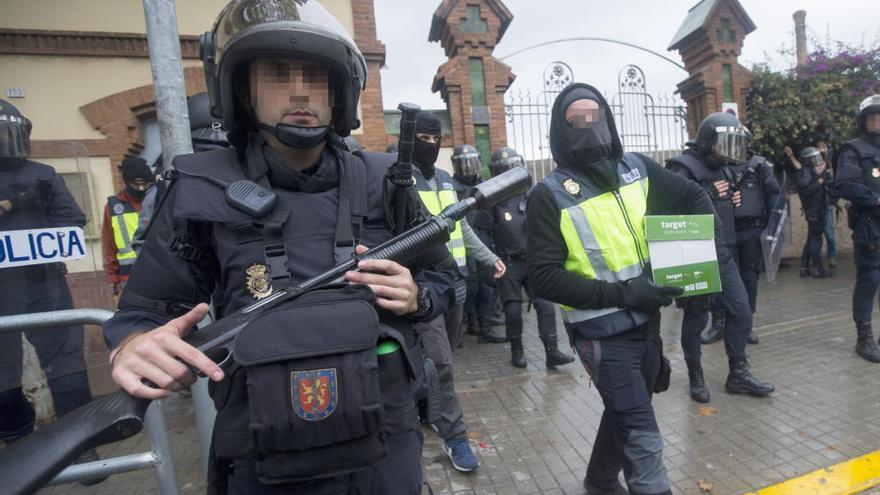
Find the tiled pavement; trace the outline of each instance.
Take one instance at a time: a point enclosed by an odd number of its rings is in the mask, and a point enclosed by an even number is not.
[[[674,368],[671,390],[655,397],[654,404],[666,445],[664,456],[675,493],[696,494],[711,486],[712,495],[742,493],[880,449],[880,368],[855,357],[853,324],[849,312],[854,270],[846,261],[832,280],[799,279],[793,269],[784,270],[776,285],[762,284],[756,328],[762,343],[749,347],[754,374],[775,384],[778,390],[769,400],[727,395],[722,390],[728,368],[721,343],[704,347],[704,369],[713,399],[704,409],[688,398],[686,371],[678,343],[680,312],[664,309],[663,333],[666,353]],[[477,345],[471,336],[456,354],[456,383],[473,443],[484,465],[471,475],[455,472],[442,454],[437,436],[426,428],[423,459],[426,475],[436,494],[517,493],[583,493],[582,480],[603,405],[579,363],[551,373],[543,370],[543,351],[536,333],[533,313],[526,318],[528,370],[511,368],[506,345]],[[204,489],[189,400],[179,398],[168,401],[168,419],[181,493],[201,493]],[[95,488],[68,486],[46,489],[43,493],[158,493],[157,484],[151,471],[114,476]],[[117,455],[147,448],[144,435],[100,449],[101,455]]]

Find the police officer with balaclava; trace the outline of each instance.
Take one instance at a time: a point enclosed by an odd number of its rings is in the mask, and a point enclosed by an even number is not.
[[[433,425],[443,440],[442,448],[456,470],[468,472],[478,468],[480,463],[470,446],[459,400],[454,388],[453,352],[461,338],[461,329],[464,303],[466,295],[466,255],[468,251],[485,265],[493,266],[503,275],[504,265],[479,239],[470,227],[466,219],[462,219],[451,234],[447,247],[454,261],[443,268],[457,272],[454,304],[448,312],[427,323],[419,324],[426,356],[434,362],[438,375],[441,413]],[[439,120],[431,111],[421,110],[416,114],[415,133],[412,161],[415,166],[413,172],[419,197],[428,214],[435,215],[458,200],[449,172],[434,167],[441,146],[441,125]],[[481,342],[491,342],[490,336],[481,335]],[[504,341],[502,337],[492,336],[499,341]]]
[[[856,350],[859,356],[871,362],[880,363],[880,350],[875,343],[871,325],[872,312],[880,285],[880,93],[864,99],[859,106],[857,117],[857,129],[858,137],[846,143],[841,149],[837,163],[836,191],[838,195],[851,203],[848,209],[849,226],[853,230],[854,254],[857,273],[855,288],[853,294],[853,316],[858,334]]]
[[[86,217],[60,177],[51,166],[29,160],[32,124],[17,108],[4,100],[0,100],[0,232],[58,227],[85,226]],[[59,418],[92,400],[84,356],[84,329],[81,324],[47,330],[29,330],[25,335],[34,348],[46,375],[56,414]],[[3,289],[0,299],[0,316],[73,309],[73,302],[66,278],[67,270],[63,262],[0,268],[0,285]],[[0,332],[0,440],[7,443],[30,433],[34,429],[35,411],[21,389],[23,362],[21,332]],[[99,459],[93,449],[80,459],[86,461]],[[87,483],[99,482],[102,478]]]
[[[225,370],[180,338],[206,315],[211,295],[219,318],[333,267],[338,261],[392,238],[382,192],[393,155],[348,151],[341,139],[360,124],[355,116],[366,73],[365,61],[343,26],[318,2],[307,0],[241,0],[225,6],[211,31],[202,37],[202,53],[213,113],[221,116],[233,147],[175,157],[173,164],[177,175],[164,197],[114,317],[103,325],[115,381],[132,395],[154,399],[185,388],[196,379],[184,362],[208,376],[217,412],[211,446],[209,492],[242,494],[421,493],[421,443],[414,386],[422,377],[421,344],[412,324],[432,320],[446,311],[454,299],[454,273],[421,268],[438,265],[450,256],[442,245],[404,266],[389,260],[360,261],[358,272],[345,273],[346,283],[313,291],[258,318],[237,336],[235,364]],[[235,201],[223,185],[243,180],[273,200],[257,211]]]
[[[722,292],[713,296],[698,296],[680,299],[684,312],[681,334],[681,343],[688,370],[691,399],[700,402],[709,402],[710,395],[704,380],[701,364],[701,347],[700,335],[708,320],[710,308],[714,299],[724,312],[725,321],[723,335],[729,363],[729,372],[725,385],[727,393],[743,393],[762,397],[774,392],[774,386],[760,381],[750,373],[746,353],[747,339],[752,330],[752,310],[747,292],[735,262],[719,264]],[[668,169],[697,183],[711,197],[716,215],[716,245],[722,245],[733,254],[737,247],[735,212],[742,204],[742,192],[734,190],[731,173],[724,169],[731,165],[740,165],[748,160],[749,133],[733,114],[718,112],[709,115],[700,124],[695,142],[681,155],[668,161],[666,165]],[[719,262],[723,255],[719,252]]]
[[[492,331],[490,326],[501,322],[496,322],[493,313],[496,295],[495,290],[494,267],[482,267],[472,251],[467,252],[467,294],[464,306],[467,333],[471,335],[485,335],[484,340],[498,340]],[[452,182],[459,199],[464,199],[480,181],[481,160],[477,150],[472,146],[464,144],[456,148],[452,156],[453,171]],[[492,231],[493,227],[493,220],[490,212],[482,209],[475,209],[467,215],[466,221],[485,246],[493,247]]]
[[[552,369],[573,362],[575,358],[558,350],[558,344],[555,307],[551,302],[534,296],[528,280],[527,248],[525,230],[527,194],[523,193],[512,197],[492,208],[493,234],[497,251],[507,266],[507,271],[498,284],[501,300],[504,308],[506,335],[511,347],[511,362],[514,367],[525,368],[527,364],[522,343],[523,323],[522,313],[523,293],[524,289],[536,313],[539,336],[544,346],[546,369]],[[490,164],[490,170],[493,176],[497,176],[515,167],[525,167],[523,158],[511,147],[500,147],[493,152]]]
[[[595,88],[578,82],[565,88],[555,100],[551,114],[550,147],[557,168],[532,190],[528,201],[526,223],[529,282],[535,295],[560,304],[569,338],[606,405],[583,482],[589,494],[628,493],[617,481],[622,468],[630,494],[663,494],[672,493],[662,458],[663,444],[651,402],[652,394],[668,387],[668,363],[662,356],[660,337],[660,308],[682,293],[678,288],[656,286],[652,281],[644,224],[645,214],[709,214],[714,211],[708,196],[696,184],[668,171],[643,155],[623,152],[610,106]],[[724,244],[718,246],[720,262],[735,273],[736,267]]]
[[[734,222],[736,234],[736,245],[733,252],[747,295],[752,314],[756,313],[759,275],[763,270],[763,257],[760,240],[760,235],[765,228],[779,196],[780,188],[773,170],[773,165],[764,157],[750,151],[748,160],[738,165],[728,166],[729,178],[741,197],[740,204],[734,208]],[[758,338],[753,330],[748,335],[748,344],[758,344]],[[713,309],[716,313],[723,312],[723,308]]]

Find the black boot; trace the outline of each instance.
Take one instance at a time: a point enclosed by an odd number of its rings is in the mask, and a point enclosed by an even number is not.
[[[74,464],[79,464],[98,461],[101,459],[95,449],[90,449],[82,454],[79,459],[74,462]],[[106,480],[109,476],[100,476],[98,477],[84,480],[79,482],[82,486],[90,486],[98,484]]]
[[[491,326],[486,322],[481,320],[479,323],[479,330],[478,343],[503,343],[507,342],[507,338],[503,337],[499,335],[495,334]]]
[[[629,495],[628,489],[624,488],[616,479],[614,482],[616,486],[607,488],[599,485],[585,477],[583,483],[584,487],[589,495]]]
[[[476,313],[466,313],[466,318],[467,322],[466,331],[467,334],[476,336],[480,334],[479,327],[479,322]]]
[[[701,337],[702,344],[710,344],[718,341],[722,339],[726,321],[726,316],[724,310],[712,311],[712,323],[710,327]]]
[[[759,343],[759,339],[756,333],[752,330],[751,329],[747,338],[747,342],[748,344],[752,344],[754,345]]]
[[[514,367],[519,368],[526,368],[527,364],[527,361],[524,355],[524,351],[521,338],[519,337],[509,339],[511,346],[511,363]]]
[[[690,397],[695,401],[699,403],[708,403],[710,400],[710,395],[704,380],[703,371],[699,361],[686,360],[688,372]]]
[[[803,264],[802,264],[800,268],[799,276],[802,278],[808,277],[810,274],[810,270],[808,266]]]
[[[819,267],[812,270],[812,278],[828,278],[833,276],[833,273],[827,270],[821,265]]]
[[[856,348],[856,353],[864,359],[873,363],[880,363],[880,350],[873,340],[873,335],[870,322],[865,323],[856,323],[858,338]]]
[[[546,369],[554,369],[558,366],[569,364],[574,361],[574,357],[560,351],[556,340],[544,340],[545,353],[546,359]]]
[[[736,394],[744,393],[750,395],[761,397],[766,397],[776,389],[773,385],[759,380],[750,373],[746,358],[729,358],[729,373],[725,386],[727,393]]]

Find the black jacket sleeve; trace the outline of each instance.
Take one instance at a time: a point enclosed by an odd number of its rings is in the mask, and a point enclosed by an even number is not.
[[[214,286],[215,277],[218,272],[216,260],[208,244],[208,225],[174,219],[173,214],[176,195],[181,189],[171,186],[167,197],[155,215],[148,235],[119,303],[119,311],[102,326],[107,347],[112,349],[125,337],[135,331],[148,331],[164,324],[201,302],[209,302]],[[172,250],[172,242],[176,237],[185,238],[190,244],[198,245],[204,254],[199,262],[187,261]]]
[[[777,201],[780,194],[784,194],[786,192],[780,190],[780,186],[773,171],[773,167],[767,163],[762,163],[761,168],[760,175],[763,179],[763,190],[764,194],[766,211],[770,212],[776,204]]]
[[[841,197],[851,202],[857,207],[863,208],[877,206],[880,201],[880,194],[873,191],[864,183],[864,171],[862,170],[858,154],[854,149],[849,148],[845,148],[838,159],[838,165],[837,176],[835,179],[835,186],[836,196]]]

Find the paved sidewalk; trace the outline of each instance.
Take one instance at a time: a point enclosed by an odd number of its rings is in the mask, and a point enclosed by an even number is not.
[[[666,446],[665,459],[675,494],[731,494],[747,492],[880,449],[880,366],[869,364],[854,355],[855,333],[849,310],[854,273],[848,254],[834,279],[798,279],[796,269],[785,269],[776,285],[762,285],[755,325],[762,343],[749,349],[754,374],[775,384],[778,390],[769,400],[727,395],[722,391],[728,364],[721,343],[704,347],[703,363],[713,402],[702,408],[688,398],[686,370],[678,343],[680,312],[665,308],[662,330],[666,353],[673,365],[671,390],[655,397],[654,403]],[[583,494],[582,482],[603,404],[579,362],[549,373],[543,369],[543,349],[537,337],[533,312],[527,316],[525,343],[529,366],[525,371],[510,367],[507,345],[477,344],[472,336],[456,354],[456,382],[472,442],[482,458],[483,466],[471,475],[455,472],[442,453],[437,435],[425,428],[424,465],[427,479],[437,494],[528,493]],[[189,399],[177,398],[167,401],[169,429],[182,493],[204,493],[204,488]],[[152,471],[118,475],[95,487],[66,486],[47,489],[40,493],[159,493]],[[148,448],[144,435],[99,449],[102,455],[118,455]]]

